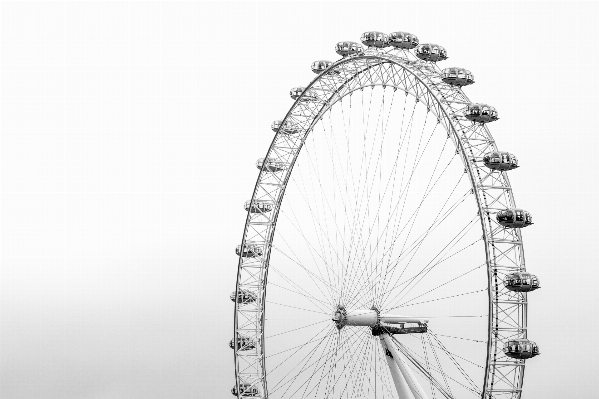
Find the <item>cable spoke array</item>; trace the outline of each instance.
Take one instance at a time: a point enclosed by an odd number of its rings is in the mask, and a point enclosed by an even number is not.
[[[470,72],[459,69],[455,78],[425,57],[400,48],[391,51],[370,47],[364,53],[346,42],[337,52],[350,54],[335,63],[328,63],[310,86],[291,90],[295,102],[284,119],[276,124],[276,134],[265,158],[258,162],[260,173],[251,200],[246,204],[247,218],[239,258],[236,298],[246,292],[247,302],[236,301],[235,339],[244,345],[235,347],[236,391],[239,397],[282,398],[395,398],[397,394],[379,338],[366,327],[339,327],[330,319],[336,309],[375,309],[380,315],[391,311],[430,319],[427,333],[397,334],[392,340],[430,398],[456,397],[516,398],[520,396],[524,361],[507,356],[502,349],[507,341],[526,338],[526,293],[509,289],[502,282],[515,272],[525,272],[520,229],[506,227],[495,217],[501,210],[516,209],[506,172],[488,167],[487,153],[499,153],[486,125],[472,116],[473,105],[453,79],[472,80]]]

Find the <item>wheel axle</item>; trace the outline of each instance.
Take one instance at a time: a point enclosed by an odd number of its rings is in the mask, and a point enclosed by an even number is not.
[[[409,329],[402,327],[406,323],[417,323],[420,327],[413,327],[417,329],[421,328],[428,323],[428,319],[420,317],[398,315],[386,314],[380,314],[379,310],[375,308],[367,309],[357,309],[349,311],[343,306],[339,305],[332,315],[332,319],[339,330],[346,326],[361,326],[375,328],[392,328],[399,332],[390,334],[407,334]],[[381,323],[396,324],[400,324],[400,328],[392,327],[381,326]],[[412,332],[420,332],[422,331],[416,330]]]

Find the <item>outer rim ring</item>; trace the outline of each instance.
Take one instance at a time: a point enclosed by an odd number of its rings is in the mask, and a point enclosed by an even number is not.
[[[426,104],[444,126],[459,151],[477,202],[486,250],[489,304],[487,354],[484,383],[481,397],[520,397],[523,382],[524,362],[515,360],[497,362],[496,357],[501,351],[499,345],[509,337],[526,338],[527,310],[526,293],[520,294],[515,302],[512,294],[507,301],[500,301],[506,296],[497,277],[498,270],[525,271],[523,247],[520,230],[497,229],[497,225],[491,218],[491,214],[498,210],[496,203],[506,207],[516,207],[507,175],[503,172],[489,172],[480,165],[478,160],[483,152],[497,151],[493,138],[485,125],[477,125],[460,119],[460,107],[471,102],[461,90],[442,82],[439,68],[433,63],[408,59],[408,52],[403,50],[396,51],[403,57],[377,51],[366,51],[364,55],[346,57],[334,63],[307,86],[303,94],[294,103],[281,123],[289,121],[298,122],[296,111],[302,111],[304,132],[299,134],[303,137],[291,159],[283,180],[279,179],[279,191],[275,199],[275,207],[263,233],[265,255],[260,266],[248,266],[239,255],[236,294],[241,287],[243,270],[250,267],[259,268],[260,282],[258,286],[259,306],[252,310],[255,315],[256,338],[260,341],[253,355],[253,364],[261,369],[260,376],[256,374],[253,384],[262,385],[262,397],[268,397],[266,382],[264,329],[265,300],[270,249],[278,215],[288,180],[303,143],[315,124],[327,110],[349,93],[339,94],[357,80],[359,84],[351,91],[375,85],[390,86],[404,90]],[[334,80],[341,82],[331,96],[321,98],[317,111],[301,100],[308,90],[330,87]],[[270,158],[273,153],[278,156],[277,143],[283,141],[289,143],[289,136],[277,132],[265,157]],[[274,174],[263,169],[260,170],[251,201],[255,200],[263,182]],[[252,215],[248,212],[241,246],[251,241],[248,233],[257,231],[252,222]],[[239,383],[241,375],[240,358],[248,356],[235,350],[234,355],[237,392],[240,399]],[[247,311],[236,302],[234,314],[234,335],[240,334],[240,315]],[[386,66],[398,69],[393,76],[385,76],[385,71],[373,75],[374,68],[381,69]],[[392,78],[401,73],[410,78],[403,80],[404,86],[399,86]],[[511,266],[498,264],[511,252],[513,257]],[[339,78],[339,74],[326,74],[331,70],[344,71],[345,80]],[[517,326],[505,321],[517,314]],[[482,152],[480,142],[482,137],[486,141]],[[491,192],[499,189],[500,195]],[[368,71],[369,76],[362,82]]]

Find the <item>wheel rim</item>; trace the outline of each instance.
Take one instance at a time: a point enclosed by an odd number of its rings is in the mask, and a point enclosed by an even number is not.
[[[506,173],[489,171],[476,161],[486,153],[498,150],[486,126],[473,123],[461,117],[469,100],[460,89],[440,83],[439,71],[434,64],[419,61],[408,52],[399,50],[392,55],[376,51],[368,51],[363,55],[345,58],[332,65],[327,72],[318,76],[305,90],[313,100],[307,102],[297,99],[282,123],[299,127],[299,133],[292,135],[277,133],[265,158],[282,160],[289,166],[280,172],[272,172],[262,167],[251,201],[268,200],[274,202],[273,210],[265,214],[248,214],[242,245],[256,245],[262,248],[262,255],[254,258],[239,256],[237,291],[248,290],[256,292],[258,300],[250,304],[235,306],[235,336],[249,336],[257,345],[250,351],[235,350],[235,362],[237,381],[259,387],[259,396],[271,396],[267,384],[274,374],[269,374],[266,346],[272,338],[266,331],[266,289],[273,246],[277,250],[275,227],[281,209],[286,209],[283,197],[291,180],[293,186],[292,172],[304,146],[310,139],[310,134],[334,107],[351,97],[350,93],[357,91],[363,95],[363,88],[381,86],[383,91],[415,99],[414,104],[431,111],[427,113],[448,137],[462,162],[475,204],[474,212],[484,217],[475,219],[482,228],[481,251],[485,252],[482,262],[487,285],[485,292],[487,313],[485,317],[486,327],[483,354],[483,376],[475,382],[477,396],[512,397],[519,394],[522,384],[523,362],[505,357],[501,349],[502,343],[511,338],[526,338],[526,294],[506,291],[502,284],[502,276],[514,270],[524,271],[522,242],[519,230],[500,228],[491,216],[499,209],[515,207]],[[444,341],[434,343],[435,335],[427,336],[431,348],[445,346]],[[435,331],[434,321],[430,329]],[[437,356],[431,352],[427,356]],[[304,320],[303,325],[311,324]]]

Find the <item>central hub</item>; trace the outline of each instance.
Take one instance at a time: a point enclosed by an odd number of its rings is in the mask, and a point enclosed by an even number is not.
[[[339,305],[332,315],[332,319],[336,325],[336,327],[340,330],[346,325],[347,317],[347,313],[344,306]]]
[[[348,310],[343,305],[338,305],[332,315],[332,319],[339,330],[346,326],[360,326],[373,328],[378,332],[380,331],[376,328],[383,327],[389,331],[397,331],[396,334],[405,333],[402,331],[419,332],[426,332],[426,326],[428,319],[424,317],[419,317],[389,314],[381,314],[377,308]],[[404,323],[417,323],[419,327],[412,331],[404,327]],[[400,324],[399,329],[394,327],[390,330],[388,324]]]
[[[356,326],[375,327],[379,322],[379,312],[377,308],[367,309],[360,309],[348,311],[343,305],[339,305],[335,311],[333,312],[332,319],[335,323],[338,329],[340,330],[345,326]]]

